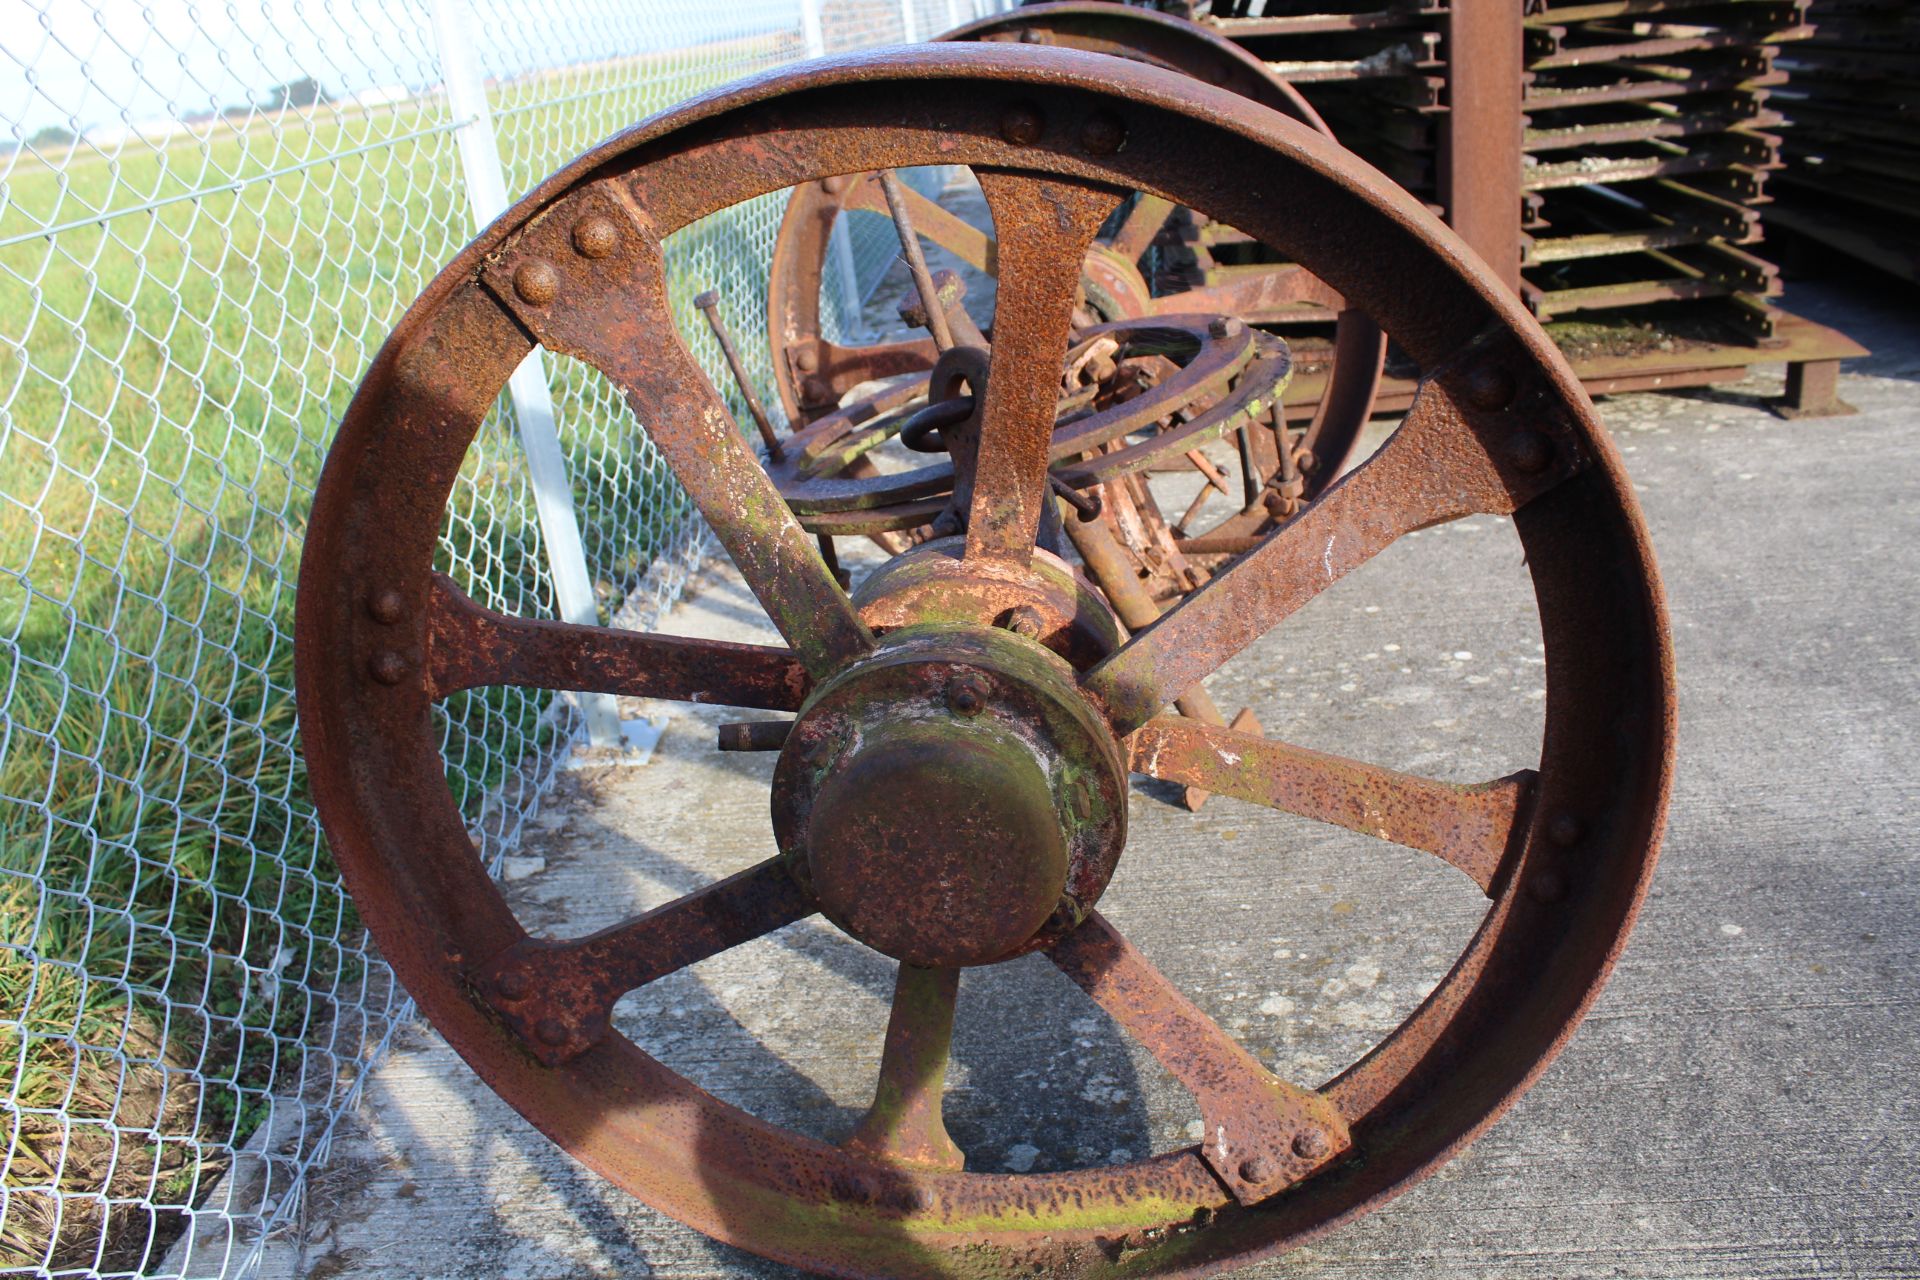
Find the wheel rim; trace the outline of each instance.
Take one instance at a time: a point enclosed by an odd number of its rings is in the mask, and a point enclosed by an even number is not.
[[[1461,243],[1377,173],[1258,105],[1155,70],[1064,51],[956,46],[863,56],[766,76],[662,116],[607,143],[545,182],[439,276],[377,358],[330,454],[313,510],[297,605],[299,703],[315,801],[363,917],[424,1013],[496,1091],[563,1147],[621,1186],[709,1235],[786,1262],[840,1275],[1201,1274],[1284,1248],[1365,1210],[1422,1176],[1506,1108],[1557,1052],[1611,967],[1646,888],[1664,815],[1672,748],[1672,666],[1656,570],[1624,473],[1563,360]],[[1006,172],[1010,215],[1042,184],[1082,228],[1120,190],[1151,190],[1245,227],[1368,308],[1431,375],[1401,431],[1369,461],[1155,627],[1079,677],[1087,698],[1132,745],[1134,768],[1272,802],[1283,778],[1307,779],[1280,806],[1350,825],[1354,786],[1376,788],[1403,839],[1454,861],[1493,893],[1488,916],[1452,972],[1401,1027],[1338,1078],[1288,1104],[1347,1130],[1353,1152],[1271,1154],[1308,1170],[1280,1195],[1244,1205],[1255,1170],[1197,1146],[1106,1170],[1019,1176],[958,1173],[800,1138],[719,1102],[612,1033],[569,1055],[578,1026],[516,1025],[499,985],[502,958],[529,941],[479,864],[445,782],[429,719],[433,699],[482,682],[687,697],[784,710],[869,652],[873,639],[731,427],[696,386],[633,386],[641,356],[695,369],[677,339],[637,355],[605,334],[664,311],[642,274],[619,275],[567,230],[602,217],[638,246],[738,201],[830,174],[941,160]],[[1547,720],[1539,772],[1471,795],[1376,770],[1339,794],[1315,792],[1331,767],[1311,754],[1154,717],[1180,689],[1398,533],[1452,513],[1515,509],[1547,640]],[[430,572],[442,510],[470,438],[530,343],[530,329],[549,347],[587,356],[622,384],[793,649],[714,645],[501,618],[478,609]],[[968,531],[983,564],[1019,569],[1042,495],[1007,483],[1043,474],[1047,406],[1008,377],[1008,427],[976,478],[998,505]],[[1052,956],[1130,1030],[1127,1001],[1155,977],[1095,915]],[[812,909],[784,872],[755,868],[704,893],[718,915],[756,936]],[[1033,315],[1008,314],[1007,368],[1042,364],[1053,334],[1045,303],[1072,286],[1048,277],[1043,230],[1030,228]],[[697,957],[714,939],[691,935],[616,974],[582,948],[544,957],[591,990]],[[1016,109],[1049,122],[1037,143],[1008,144],[1001,127]],[[1218,743],[1248,749],[1254,765],[1230,768]],[[1285,187],[1290,221],[1261,192]]]

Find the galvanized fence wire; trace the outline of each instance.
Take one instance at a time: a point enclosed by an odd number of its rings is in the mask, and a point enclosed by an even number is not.
[[[306,512],[326,446],[363,370],[405,307],[474,231],[458,141],[475,123],[451,113],[431,3],[270,0],[212,11],[183,0],[0,1],[0,1112],[0,1269],[14,1275],[243,1275],[270,1233],[297,1213],[306,1179],[409,1003],[355,923],[306,796],[292,700],[292,597]],[[462,7],[510,198],[596,140],[698,90],[809,54],[930,36],[1000,4],[911,0],[767,0],[716,7],[668,0],[478,0]],[[608,382],[581,365],[546,362],[588,576],[601,621],[640,626],[667,605],[706,546],[704,529]],[[449,508],[439,564],[484,604],[529,616],[555,616],[555,592],[513,409],[505,396],[472,449]],[[447,776],[491,864],[513,850],[580,723],[565,699],[492,689],[450,699],[443,712]],[[783,200],[771,195],[678,233],[669,249],[684,334],[723,389],[732,386],[690,298],[716,286],[765,400],[773,402],[763,328],[767,259]],[[825,296],[838,331],[856,332],[862,299],[897,251],[885,220],[867,218],[848,235],[852,271],[830,277]]]

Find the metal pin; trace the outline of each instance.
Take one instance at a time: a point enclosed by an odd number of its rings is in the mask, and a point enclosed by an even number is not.
[[[772,424],[753,389],[745,368],[719,315],[719,292],[710,288],[696,297],[695,304],[705,315],[733,375],[745,399],[771,460],[778,461],[783,457],[783,450]]]
[[[913,280],[926,312],[928,328],[939,350],[946,351],[955,345],[951,329],[935,288],[906,204],[904,192],[893,170],[881,170],[878,176]]]

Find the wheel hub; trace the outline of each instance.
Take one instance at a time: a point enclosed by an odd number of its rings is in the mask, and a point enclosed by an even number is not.
[[[776,768],[772,804],[775,831],[783,852],[812,889],[827,917],[861,942],[904,962],[931,968],[988,964],[1030,951],[1078,924],[1106,887],[1125,837],[1125,771],[1117,742],[1076,688],[1071,667],[1033,640],[985,627],[917,626],[892,633],[871,657],[820,687],[803,709]]]

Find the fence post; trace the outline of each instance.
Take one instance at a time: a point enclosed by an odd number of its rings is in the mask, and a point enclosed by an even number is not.
[[[916,43],[919,39],[915,9],[916,0],[900,0],[900,7],[902,23],[903,39],[904,43]]]
[[[819,0],[800,0],[801,22],[803,45],[807,58],[823,57],[825,50],[819,7]]]
[[[541,351],[534,350],[512,375],[507,385],[534,495],[536,512],[558,610],[566,622],[597,626],[597,609]],[[509,204],[480,66],[474,57],[455,0],[431,0],[433,28],[476,232],[491,223]],[[572,694],[585,716],[589,743],[596,747],[615,747],[623,742],[615,697],[608,694]]]
[[[963,19],[961,15],[961,0],[947,0],[946,8],[949,31],[962,25]]]

